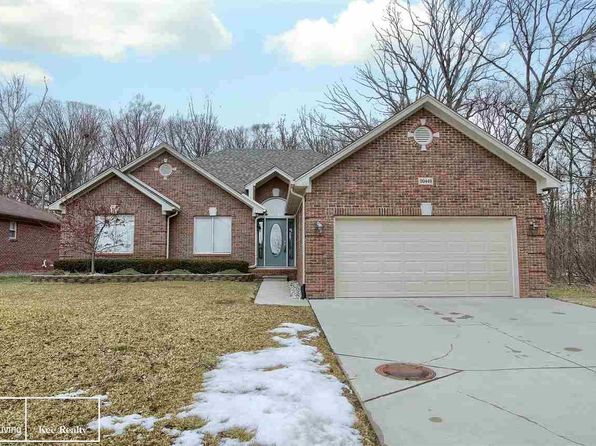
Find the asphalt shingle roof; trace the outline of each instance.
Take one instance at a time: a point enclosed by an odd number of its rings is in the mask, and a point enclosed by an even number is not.
[[[40,221],[55,224],[59,224],[59,220],[53,214],[12,199],[10,199],[4,196],[0,196],[0,216],[13,217],[17,219],[22,219]]]
[[[308,150],[273,150],[257,149],[251,150],[240,149],[236,150],[225,150],[213,153],[195,160],[198,165],[239,192],[244,193],[245,185],[275,167],[279,168],[294,178],[296,178],[324,160],[326,156],[322,154]]]

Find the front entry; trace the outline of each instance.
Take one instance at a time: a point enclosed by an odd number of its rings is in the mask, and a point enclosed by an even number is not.
[[[278,268],[292,266],[294,265],[294,232],[293,234],[294,223],[293,219],[283,218],[265,218],[258,220],[257,224],[258,248],[258,265],[264,267]]]
[[[287,266],[287,262],[286,258],[287,254],[287,223],[285,219],[265,219],[265,230],[265,266],[272,267],[283,267]]]

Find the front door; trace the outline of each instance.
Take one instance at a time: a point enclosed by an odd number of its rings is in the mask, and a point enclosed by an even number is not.
[[[287,251],[288,247],[287,240],[287,219],[266,218],[265,221],[265,237],[263,242],[265,254],[264,265],[267,267],[287,267]]]

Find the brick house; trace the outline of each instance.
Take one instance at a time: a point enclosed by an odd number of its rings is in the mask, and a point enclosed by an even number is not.
[[[0,256],[0,273],[11,272],[40,272],[52,268],[54,260],[58,257],[59,239],[59,220],[52,214],[0,195]]]
[[[560,185],[558,180],[433,98],[427,95],[329,158],[307,151],[233,150],[218,152],[191,162],[167,145],[161,145],[121,169],[110,169],[54,203],[50,209],[61,212],[66,220],[75,213],[80,202],[118,203],[117,213],[126,217],[122,232],[127,246],[105,254],[141,258],[234,258],[248,261],[255,272],[293,276],[305,286],[308,297],[514,296],[519,297],[544,297],[546,286],[545,223],[541,194]],[[61,249],[61,258],[79,258],[75,249]]]

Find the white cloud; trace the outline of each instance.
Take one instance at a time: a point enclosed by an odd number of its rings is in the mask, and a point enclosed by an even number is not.
[[[373,24],[379,25],[382,21],[389,0],[354,0],[331,22],[324,18],[299,20],[291,29],[282,33],[268,38],[265,44],[267,50],[285,54],[292,62],[308,66],[325,65],[340,65],[360,62],[367,59],[370,55],[375,33]]]
[[[124,1],[102,0],[9,0],[0,4],[0,44],[7,46],[32,49],[72,55],[95,55],[110,60],[121,60],[129,50],[145,54],[181,50],[204,55],[226,48],[231,44],[232,36],[213,12],[210,0],[128,0]]]
[[[38,66],[27,62],[22,62],[0,61],[0,78],[9,78],[13,76],[24,76],[26,81],[32,84],[43,84],[45,79],[48,83],[53,79],[45,70]]]

